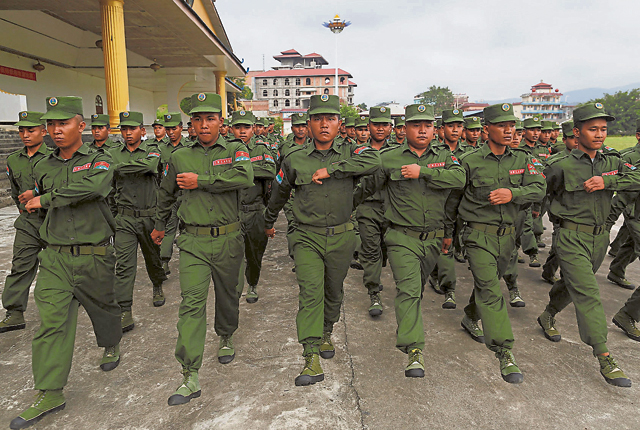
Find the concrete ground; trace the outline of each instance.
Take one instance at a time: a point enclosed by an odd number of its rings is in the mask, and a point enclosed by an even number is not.
[[[209,298],[209,328],[203,368],[200,373],[202,396],[183,406],[167,407],[167,398],[181,382],[180,368],[173,355],[177,336],[176,323],[180,299],[176,258],[171,263],[172,273],[165,287],[167,305],[155,309],[151,303],[151,285],[140,261],[134,301],[135,329],[123,336],[121,366],[105,374],[97,367],[103,351],[97,347],[87,314],[80,310],[73,367],[65,390],[67,409],[47,417],[34,428],[65,429],[282,429],[389,429],[393,428],[466,429],[540,428],[557,429],[635,429],[639,427],[640,345],[627,337],[609,321],[631,292],[607,282],[608,256],[597,274],[610,330],[609,347],[635,385],[629,389],[609,387],[598,372],[598,365],[589,348],[580,341],[572,305],[560,314],[556,321],[564,339],[559,343],[548,342],[535,321],[546,304],[549,285],[540,280],[540,270],[520,264],[520,289],[526,301],[526,308],[508,309],[516,340],[514,352],[526,380],[520,385],[509,385],[500,378],[498,361],[486,347],[471,340],[460,326],[464,305],[472,287],[472,276],[464,264],[458,264],[457,310],[441,310],[442,298],[427,287],[422,306],[427,343],[425,353],[427,376],[421,380],[403,377],[407,356],[395,349],[394,284],[389,266],[382,271],[384,315],[375,319],[368,316],[369,299],[362,284],[362,272],[351,269],[345,282],[345,296],[341,319],[335,328],[336,357],[322,362],[326,380],[311,387],[294,387],[294,379],[302,368],[301,347],[297,342],[295,322],[298,286],[286,250],[284,217],[276,226],[279,232],[269,245],[259,286],[260,300],[251,306],[242,299],[240,307],[240,326],[234,338],[237,358],[229,365],[218,364],[216,354],[218,339],[213,330],[213,294]],[[0,427],[4,427],[33,400],[30,342],[38,326],[38,312],[31,295],[26,315],[27,330],[0,334]],[[0,282],[9,273],[12,252],[14,208],[0,209]],[[627,278],[640,281],[638,265],[632,264]],[[540,252],[543,262],[550,246]],[[543,238],[550,245],[550,229]]]

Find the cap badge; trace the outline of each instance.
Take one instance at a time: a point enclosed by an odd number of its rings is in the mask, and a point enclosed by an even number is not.
[[[359,118],[362,120],[366,120],[366,116],[363,115]]]
[[[97,119],[98,118],[98,114],[94,114],[91,116],[93,119]]]
[[[511,106],[507,103],[504,103],[501,108],[502,108],[502,110],[506,112],[507,111],[509,111],[510,107]]]
[[[52,106],[56,106],[58,103],[58,101],[56,97],[51,97],[49,100],[49,105]]]
[[[206,95],[203,93],[199,93],[197,97],[198,100],[202,102],[203,101],[206,99]]]
[[[603,109],[603,105],[602,104],[598,102],[599,103],[595,103],[595,107],[598,109]]]
[[[329,95],[325,94],[323,94],[324,95],[321,95],[320,99],[322,100],[320,101],[327,102],[329,99]]]
[[[417,109],[419,113],[420,112],[425,112],[426,108],[424,105],[419,105]]]
[[[531,119],[535,122],[539,122],[539,117],[534,117]]]
[[[459,110],[458,109],[454,109],[453,112],[454,115],[458,115],[459,114]]]
[[[304,114],[302,113],[298,113],[299,118],[300,117],[303,117]]]
[[[27,116],[27,112],[21,112],[20,114],[21,118],[26,118]]]
[[[126,111],[122,113],[122,116],[125,118],[129,117],[129,112],[126,112]]]
[[[405,115],[401,116],[401,120],[405,120],[405,116],[403,116]]]
[[[169,114],[168,114],[165,116],[167,120],[173,119],[171,118],[173,117]]]
[[[477,122],[478,121],[478,117],[472,117],[472,121]]]
[[[384,107],[380,107],[380,111],[381,113],[385,113],[386,112],[386,108]]]
[[[241,116],[245,116],[246,114],[247,113],[243,110],[241,110],[240,112],[239,110],[239,115]]]

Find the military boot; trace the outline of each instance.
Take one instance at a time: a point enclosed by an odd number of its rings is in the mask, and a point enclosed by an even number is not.
[[[119,365],[120,359],[120,355],[119,344],[114,346],[109,347],[105,347],[105,350],[103,354],[103,357],[100,363],[100,368],[104,371],[110,371],[114,369]]]
[[[10,429],[22,429],[33,425],[39,421],[47,415],[64,409],[66,405],[65,399],[61,389],[57,390],[41,390],[38,394],[35,401],[30,407],[17,417],[12,420],[10,424]]]
[[[541,236],[537,235],[539,236],[535,236],[535,239],[537,243],[537,247],[540,248],[545,248],[546,246],[546,245],[542,240]]]
[[[320,362],[318,353],[310,350],[305,352],[304,356],[305,360],[305,364],[302,371],[295,379],[295,386],[307,386],[324,380],[324,374]]]
[[[466,261],[466,259],[463,253],[459,251],[455,251],[454,253],[454,257],[457,262],[461,263],[465,263]]]
[[[201,393],[201,388],[199,383],[197,371],[189,371],[183,368],[183,381],[180,387],[169,397],[168,402],[169,406],[184,404],[190,402],[191,399],[200,397]]]
[[[609,272],[607,276],[607,278],[610,282],[614,283],[623,288],[631,290],[635,289],[635,285],[633,284],[624,277],[621,277],[616,275],[611,272]]]
[[[496,357],[499,359],[500,365],[500,369],[503,380],[509,383],[518,384],[523,382],[523,376],[519,368],[516,363],[515,359],[511,350],[505,349],[501,349],[500,351],[495,353]]]
[[[528,257],[530,257],[529,267],[535,267],[533,268],[541,267],[541,264],[539,260],[538,259],[538,255],[536,254],[532,254]]]
[[[443,310],[444,309],[456,309],[455,292],[451,291],[445,293],[445,300],[442,305]]]
[[[600,365],[600,371],[606,382],[612,385],[620,387],[631,387],[632,384],[631,381],[618,366],[616,360],[609,354],[608,356],[596,355]]]
[[[0,323],[0,333],[17,330],[25,329],[26,325],[24,318],[23,312],[14,310],[10,311],[7,311],[4,319]]]
[[[624,309],[620,309],[613,318],[613,323],[621,329],[622,329],[627,336],[632,339],[636,341],[640,341],[640,329],[637,329],[636,322]]]
[[[517,288],[514,288],[510,290],[509,289],[510,299],[509,303],[511,307],[525,307],[525,302],[522,298]]]
[[[462,328],[469,333],[473,340],[480,343],[484,343],[484,335],[483,330],[479,327],[478,322],[480,320],[475,321],[470,318],[465,314],[461,323]]]
[[[169,265],[170,264],[166,261],[162,263],[162,267],[165,273],[165,275],[169,275],[171,272]]]
[[[525,263],[525,259],[520,255],[518,254],[517,262],[521,264]]]
[[[122,332],[124,333],[133,330],[134,326],[135,326],[134,321],[132,315],[132,311],[122,311],[121,316],[121,322]]]
[[[542,327],[544,335],[547,339],[554,342],[558,342],[561,340],[561,336],[559,332],[555,327],[555,318],[546,310],[537,318],[538,324]]]
[[[224,335],[220,337],[218,353],[218,361],[222,364],[227,364],[231,362],[235,357],[235,348],[234,350],[232,335],[224,336]]]
[[[412,348],[409,352],[408,364],[405,369],[405,377],[423,378],[425,374],[425,370],[423,354],[421,349],[417,348]]]
[[[330,359],[334,357],[335,353],[335,348],[332,342],[331,335],[333,333],[325,331],[322,336],[320,348],[320,356],[324,359]]]
[[[248,287],[246,297],[246,302],[249,303],[256,303],[258,300],[258,295],[256,290],[257,286],[253,285],[255,286],[248,285]]]
[[[376,293],[370,294],[370,299],[371,303],[368,312],[371,317],[379,316],[383,313],[383,309],[382,307],[380,293],[378,292]]]
[[[437,294],[444,295],[445,293],[441,288],[438,281],[431,276],[430,277],[429,275],[428,282],[430,286]]]
[[[553,285],[561,279],[554,275],[556,274],[549,275],[545,274],[544,270],[541,276],[543,280],[552,285]]]
[[[155,286],[154,284],[153,289],[153,306],[155,307],[159,307],[164,305],[166,300],[162,289],[162,284]]]

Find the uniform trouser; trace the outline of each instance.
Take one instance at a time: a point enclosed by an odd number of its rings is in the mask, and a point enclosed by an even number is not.
[[[558,231],[560,227],[557,223],[553,223],[552,241],[552,245],[547,258],[543,266],[542,276],[543,276],[549,279],[555,275],[559,267],[559,261],[557,255],[557,241]]]
[[[425,339],[421,307],[421,301],[427,274],[431,273],[436,264],[442,244],[442,239],[434,239],[422,241],[417,238],[410,237],[395,229],[389,228],[384,238],[387,245],[388,255],[396,286],[395,310],[397,325],[397,334],[396,347],[405,353],[414,348],[424,349]]]
[[[638,236],[630,233],[625,241],[618,249],[616,255],[610,264],[609,269],[611,273],[619,277],[624,278],[626,277],[626,268],[636,259],[637,255],[635,249],[635,239],[633,238]]]
[[[150,235],[154,228],[154,220],[150,217],[136,217],[120,214],[116,218],[115,251],[116,251],[115,290],[118,303],[123,311],[131,311],[135,281],[137,272],[137,252],[139,243],[145,262],[146,269],[153,286],[160,286],[167,278],[163,269],[160,257],[160,247],[153,242]]]
[[[362,243],[360,235],[358,222],[356,212],[357,214],[357,209],[352,212],[350,220],[354,227],[356,245],[355,246],[354,252],[352,257],[359,260],[359,255],[362,250]]]
[[[292,199],[290,198],[285,204],[283,208],[287,222],[287,236],[288,252],[289,256],[293,259],[293,245],[291,237],[296,227],[296,221],[293,214],[292,205]]]
[[[40,254],[40,271],[34,291],[35,301],[39,311],[41,324],[32,342],[32,365],[36,390],[50,390],[61,389],[66,385],[72,362],[76,330],[78,307],[82,305],[91,319],[98,347],[116,346],[120,341],[122,334],[120,323],[120,309],[116,301],[114,289],[114,268],[116,260],[113,247],[108,246],[106,256],[90,255],[75,256],[45,248]]]
[[[23,212],[17,219],[14,224],[16,231],[13,246],[13,254],[12,265],[10,274],[6,277],[4,289],[2,295],[2,303],[4,308],[8,311],[14,311],[25,312],[28,300],[29,289],[36,275],[38,268],[38,253],[47,245],[40,239],[39,230],[42,223],[42,219],[36,215],[31,215]]]
[[[451,292],[455,292],[456,286],[456,275],[454,253],[453,251],[461,251],[462,247],[460,240],[461,232],[463,224],[462,220],[457,219],[454,226],[453,237],[453,246],[449,253],[445,254],[441,252],[438,256],[436,264],[431,272],[432,279],[436,280],[440,288],[444,293]],[[458,242],[458,247],[456,250],[456,242]]]
[[[173,251],[173,246],[178,227],[179,221],[177,215],[177,211],[180,205],[180,198],[172,205],[171,214],[166,224],[165,231],[165,235],[160,246],[160,257],[163,262],[167,262],[171,259]]]
[[[556,250],[560,266],[561,277],[560,281],[556,282],[549,293],[550,301],[547,310],[554,316],[572,302],[574,303],[581,340],[591,346],[595,355],[609,352],[606,346],[607,336],[607,325],[598,285],[595,275],[605,256],[608,246],[608,235],[606,231],[602,234],[597,235],[560,228],[558,229]]]
[[[370,294],[374,294],[380,292],[381,275],[383,260],[386,260],[387,254],[386,246],[383,238],[388,226],[388,222],[384,219],[384,211],[381,203],[375,203],[365,202],[358,206],[356,215],[361,242],[361,249],[359,255],[359,260],[364,269],[363,280],[364,285]]]
[[[202,235],[197,236],[184,232],[180,234],[177,244],[180,251],[179,266],[179,275],[182,301],[179,308],[178,335],[175,352],[175,356],[185,370],[196,371],[201,368],[207,328],[206,305],[211,279],[214,285],[215,305],[214,330],[220,336],[228,336],[233,334],[238,327],[239,309],[239,296],[237,292],[238,276],[243,259],[244,243],[242,232],[238,231],[216,237]]]
[[[515,234],[500,236],[485,233],[467,226],[463,233],[463,239],[474,280],[474,289],[468,305],[464,309],[467,316],[473,320],[482,320],[486,347],[497,353],[502,349],[513,349],[514,338],[504,298],[501,291],[499,280],[506,271],[513,256],[515,245]]]
[[[624,305],[623,310],[636,321],[640,321],[640,287],[638,287]],[[640,256],[640,221],[632,219],[628,219],[626,222],[628,224],[630,236],[627,241],[633,242],[634,246],[634,257]],[[618,256],[623,249],[622,247],[621,247]]]
[[[299,285],[299,308],[296,320],[299,342],[307,348],[315,349],[319,345],[323,332],[332,332],[333,326],[339,319],[343,296],[343,282],[347,274],[355,246],[355,234],[353,230],[331,236],[323,235],[301,229],[297,229],[292,235],[294,256],[297,280]]]
[[[625,221],[620,228],[614,240],[610,244],[610,252],[617,253],[620,248],[628,239],[630,234]]]
[[[543,234],[544,230],[543,221],[543,217],[547,209],[547,201],[545,197],[540,205],[540,212],[538,217],[533,219],[533,232],[536,238],[538,238]]]
[[[241,216],[242,228],[244,236],[244,253],[246,261],[246,266],[244,274],[249,285],[254,286],[258,284],[261,271],[262,261],[268,242],[268,238],[265,234],[265,221],[263,212],[264,208],[247,212],[241,212]]]
[[[521,248],[525,254],[529,256],[538,254],[537,242],[533,230],[533,218],[530,206],[526,210],[518,212],[518,218],[516,221],[516,228],[521,228],[519,235],[517,231],[516,244],[516,249]],[[517,224],[521,223],[521,225]]]

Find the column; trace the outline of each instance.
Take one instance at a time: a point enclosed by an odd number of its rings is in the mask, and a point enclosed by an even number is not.
[[[227,105],[226,88],[225,83],[226,71],[223,70],[219,71],[214,71],[216,79],[216,93],[220,95],[221,99],[222,109],[222,116],[227,118],[228,112]]]

